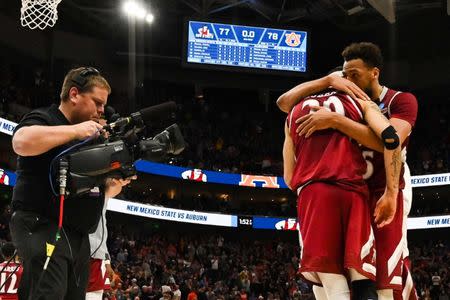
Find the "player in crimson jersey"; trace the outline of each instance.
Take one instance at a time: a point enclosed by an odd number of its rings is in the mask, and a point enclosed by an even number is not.
[[[287,112],[292,107],[303,97],[331,86],[348,94],[355,98],[365,98],[370,97],[380,108],[398,133],[402,147],[403,163],[406,159],[406,151],[409,136],[415,123],[417,115],[417,100],[412,94],[400,92],[381,86],[379,80],[382,58],[380,49],[372,43],[357,43],[347,47],[342,54],[345,61],[343,70],[345,78],[334,76],[327,76],[298,86],[278,99],[277,103],[282,110]],[[314,114],[296,120],[299,124],[298,133],[307,137],[316,131],[330,128],[334,128],[349,136],[368,148],[363,153],[367,163],[367,170],[365,176],[369,185],[371,204],[371,209],[375,207],[379,197],[384,191],[386,182],[384,177],[385,167],[382,154],[383,150],[381,142],[369,128],[348,118],[344,118],[338,114],[321,109]],[[409,299],[407,295],[402,296],[402,276],[408,279],[408,268],[403,268],[403,262],[407,255],[403,249],[406,242],[405,230],[403,230],[405,214],[403,207],[405,199],[401,191],[398,196],[396,213],[391,224],[382,228],[375,228],[375,237],[377,246],[377,282],[379,299]],[[399,184],[401,190],[406,185],[402,175]],[[416,294],[410,287],[411,295]],[[403,176],[403,166],[401,172]],[[403,282],[405,287],[407,282]]]
[[[12,243],[8,242],[3,245],[1,250],[3,256],[5,260],[3,263],[0,263],[0,271],[2,271],[0,274],[0,286],[2,286],[0,289],[0,300],[16,300],[19,298],[17,293],[20,280],[22,276],[23,268],[20,262],[18,262],[16,257],[12,258],[15,254],[15,248]],[[8,264],[8,262],[11,258],[11,260]]]
[[[284,178],[289,187],[298,193],[298,217],[300,224],[300,241],[302,245],[300,272],[309,281],[323,285],[328,299],[350,299],[350,293],[347,282],[347,272],[352,281],[352,293],[354,299],[373,299],[376,295],[374,283],[375,275],[373,237],[370,221],[367,186],[363,178],[366,166],[358,144],[337,130],[321,131],[307,138],[296,133],[298,125],[294,121],[315,112],[320,106],[357,122],[367,121],[376,133],[385,140],[386,147],[384,154],[387,164],[388,189],[381,197],[376,214],[377,221],[381,223],[389,223],[395,211],[395,202],[398,190],[398,179],[401,162],[400,152],[395,131],[376,106],[370,101],[355,101],[347,95],[332,90],[324,93],[304,98],[289,112],[285,128],[285,143],[283,148],[284,168]]]

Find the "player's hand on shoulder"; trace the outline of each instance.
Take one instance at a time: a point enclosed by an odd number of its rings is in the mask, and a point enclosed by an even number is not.
[[[385,192],[381,198],[377,201],[374,213],[375,221],[379,229],[391,223],[395,215],[397,203],[397,194],[390,194]]]
[[[365,101],[369,101],[371,100],[369,96],[361,89],[354,83],[338,74],[336,74],[340,72],[335,72],[327,76],[331,87],[335,89],[343,92],[347,94],[355,100],[360,99]]]
[[[78,139],[84,139],[90,137],[94,135],[98,135],[101,129],[102,129],[102,125],[94,121],[90,120],[91,121],[86,121],[78,124],[72,125],[74,129],[75,133],[75,138]]]
[[[296,131],[300,136],[304,135],[307,138],[312,135],[315,131],[327,129],[334,128],[334,122],[335,114],[329,110],[323,107],[315,106],[310,106],[310,113],[297,119],[295,123],[299,124]]]

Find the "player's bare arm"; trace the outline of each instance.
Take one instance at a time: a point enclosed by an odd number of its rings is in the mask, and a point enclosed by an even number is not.
[[[289,128],[286,122],[285,127],[285,139],[283,147],[283,159],[284,173],[283,177],[286,184],[292,190],[291,183],[295,165],[295,159],[294,144],[289,132]]]
[[[300,135],[305,135],[306,138],[312,135],[315,131],[319,130],[330,129],[330,128],[335,129],[350,137],[366,147],[381,153],[384,151],[384,146],[381,140],[373,131],[370,127],[352,120],[342,115],[335,112],[332,112],[322,107],[310,107],[315,110],[315,113],[306,115],[296,120],[299,125],[296,132]]]
[[[365,119],[374,132],[383,140],[384,146],[384,157],[386,173],[386,189],[384,194],[378,201],[374,213],[375,221],[378,227],[382,227],[390,223],[395,215],[396,207],[396,203],[399,186],[399,178],[402,164],[401,157],[401,143],[396,131],[389,121],[380,111],[377,105],[372,102],[361,102],[364,110]]]
[[[318,93],[328,88],[333,88],[349,95],[354,99],[358,98],[366,100],[370,100],[369,96],[354,83],[344,78],[336,72],[315,80],[302,83],[281,95],[277,100],[277,104],[281,111],[288,113],[302,98]]]

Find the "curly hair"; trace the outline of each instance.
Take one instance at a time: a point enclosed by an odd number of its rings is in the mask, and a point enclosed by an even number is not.
[[[349,61],[355,59],[360,59],[368,66],[372,68],[375,67],[381,69],[383,65],[383,57],[380,48],[375,44],[368,42],[361,42],[359,43],[353,43],[345,48],[341,54],[345,61]]]

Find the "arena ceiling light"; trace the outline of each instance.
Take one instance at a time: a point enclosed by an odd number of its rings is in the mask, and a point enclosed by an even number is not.
[[[153,22],[154,18],[153,14],[147,11],[147,10],[143,5],[138,2],[131,0],[129,0],[124,2],[122,8],[124,13],[129,16],[140,20],[144,20],[148,23],[150,24]]]
[[[138,12],[142,10],[143,8],[141,5],[134,1],[125,1],[123,5],[123,10],[125,13],[126,14],[131,16],[135,16],[139,13]]]
[[[154,18],[153,14],[149,13],[147,14],[145,19],[147,23],[151,24],[153,22]]]
[[[135,17],[136,16],[138,19],[143,20],[144,20],[147,14],[146,10],[144,9],[140,10],[136,13]]]

